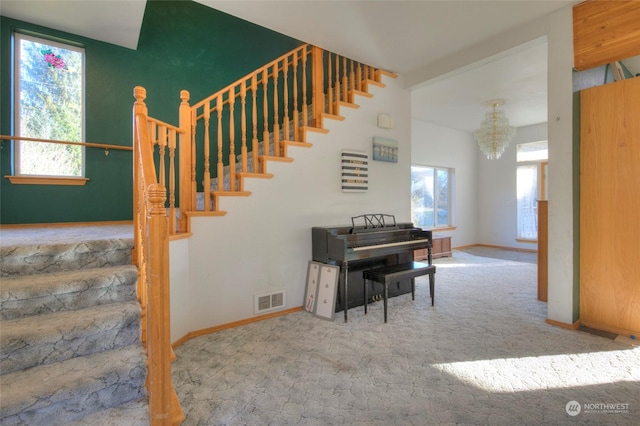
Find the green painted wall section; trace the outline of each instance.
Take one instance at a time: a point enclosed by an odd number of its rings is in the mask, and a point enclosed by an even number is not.
[[[11,135],[11,38],[14,31],[22,29],[82,44],[86,54],[86,141],[109,144],[131,146],[133,89],[137,85],[146,87],[149,112],[153,117],[177,125],[180,90],[189,90],[192,104],[303,43],[296,40],[191,1],[149,1],[146,7],[137,51],[0,16],[0,64],[2,68],[0,79],[0,134]],[[0,223],[9,224],[111,221],[132,220],[132,153],[125,151],[112,151],[108,157],[99,149],[86,149],[86,177],[91,179],[85,186],[13,185],[3,176],[10,174],[12,157],[12,144],[6,141],[0,151]]]
[[[580,140],[581,142],[580,131],[581,122],[580,115],[580,92],[574,92],[573,97],[573,135],[572,164],[573,186],[573,283],[573,299],[572,322],[574,323],[580,318]]]

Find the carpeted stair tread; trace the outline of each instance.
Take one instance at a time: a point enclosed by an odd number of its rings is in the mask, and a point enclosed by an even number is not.
[[[148,398],[132,401],[117,407],[112,408],[93,413],[82,419],[65,423],[65,426],[131,426],[149,426],[149,415]]]
[[[132,300],[136,299],[137,268],[132,265],[120,265],[100,268],[22,276],[6,277],[2,279],[2,286],[0,290],[0,319],[5,320],[19,318],[31,315],[45,314],[65,310],[75,310],[85,308],[93,305]]]
[[[0,360],[0,370],[3,375],[18,370],[61,361],[75,357],[87,355],[128,345],[139,340],[140,308],[136,300],[127,302],[101,305],[76,311],[67,311],[3,321],[1,325],[0,345],[2,349]]]
[[[3,395],[0,400],[1,424],[6,426],[23,424],[62,425],[81,418],[98,411],[145,398],[144,382],[146,373],[144,349],[141,344],[137,343],[115,351],[108,351],[33,368],[0,376],[0,386]]]
[[[118,239],[91,240],[82,242],[51,244],[19,245],[0,247],[0,276],[5,277],[20,275],[28,275],[72,270],[77,269],[87,269],[117,265],[131,264],[131,251],[133,244],[133,238],[122,238]]]

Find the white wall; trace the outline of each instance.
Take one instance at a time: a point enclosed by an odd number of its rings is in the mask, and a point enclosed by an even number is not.
[[[314,145],[310,148],[291,148],[292,163],[268,163],[268,172],[275,174],[272,179],[252,179],[246,185],[251,197],[228,197],[222,200],[222,209],[228,212],[225,217],[194,217],[191,224],[193,236],[187,240],[171,243],[172,298],[172,342],[186,333],[253,317],[254,293],[280,289],[286,290],[286,308],[299,307],[303,302],[307,265],[311,257],[311,227],[348,225],[352,216],[368,213],[385,213],[395,215],[398,221],[410,221],[410,168],[411,148],[410,93],[403,89],[401,79],[383,78],[387,88],[372,87],[373,98],[357,97],[358,109],[343,108],[340,113],[347,118],[343,121],[328,121],[324,126],[331,131],[327,134],[308,134],[307,141]],[[365,193],[342,193],[340,185],[340,154],[343,149],[362,150],[369,154],[369,190]],[[399,163],[371,161],[372,136],[383,136],[397,139],[399,146]],[[392,114],[396,127],[390,131],[376,128],[378,113]],[[188,270],[188,276],[176,278],[173,272]],[[173,257],[178,250],[182,256]]]
[[[192,331],[189,319],[188,310],[191,303],[192,296],[198,297],[187,290],[190,288],[189,253],[189,239],[181,239],[170,242],[169,250],[170,266],[170,286],[171,308],[171,341],[174,342],[181,337]]]
[[[478,51],[492,55],[540,37],[546,37],[548,45],[548,120],[546,132],[549,145],[548,179],[549,183],[549,269],[548,318],[559,323],[572,324],[578,319],[577,297],[574,286],[573,208],[572,145],[573,132],[572,123],[572,102],[573,32],[572,7],[568,6],[543,18],[460,52],[447,59],[440,67],[431,67],[408,76],[407,81],[410,86],[418,87],[421,79],[437,79],[436,69],[444,75],[469,66],[479,61]],[[525,243],[515,242],[516,223],[515,208],[515,172],[515,151],[512,144],[499,162],[485,160],[477,150],[477,207],[468,209],[478,215],[476,243],[513,247],[531,247]],[[519,135],[513,143],[542,140],[543,127],[529,129],[519,128]],[[428,140],[432,135],[436,136],[443,131],[421,127],[419,133],[414,134],[413,143],[416,147],[418,137]],[[413,162],[422,162],[421,153]],[[431,150],[433,155],[439,147],[434,145]],[[463,245],[461,240],[453,245]]]
[[[374,99],[360,99],[361,109],[343,112],[347,120],[330,124],[331,132],[327,135],[314,135],[309,140],[316,145],[308,151],[301,149],[293,154],[295,160],[292,164],[269,165],[276,176],[271,180],[253,182],[248,189],[255,192],[249,199],[223,200],[223,208],[229,212],[224,218],[195,218],[192,225],[195,236],[185,242],[172,242],[172,341],[176,340],[188,332],[253,317],[253,293],[283,287],[287,292],[287,308],[302,305],[306,264],[311,255],[310,228],[317,225],[343,225],[354,215],[376,212],[395,214],[399,220],[410,221],[410,170],[412,145],[415,152],[414,163],[456,167],[457,211],[454,247],[476,243],[513,246],[514,239],[497,230],[491,230],[501,213],[512,207],[500,197],[481,189],[496,183],[510,184],[504,177],[509,170],[492,170],[495,164],[483,159],[471,136],[421,122],[410,123],[410,94],[402,88],[401,80],[387,79],[388,88],[375,90]],[[509,37],[518,44],[542,36],[548,37],[548,57],[549,225],[549,286],[548,319],[571,325],[576,320],[573,279],[572,82],[573,45],[572,34],[572,9],[568,6],[525,28],[521,37]],[[375,135],[393,137],[399,141],[400,157],[398,164],[371,162],[370,191],[366,194],[343,194],[339,189],[339,155],[341,149],[361,149],[371,152],[371,138]],[[383,131],[375,127],[377,113],[393,114],[396,124],[394,131]],[[520,137],[542,129],[519,129]],[[176,271],[189,271],[187,276],[174,277]],[[505,159],[515,155],[513,147],[507,151]],[[467,182],[474,179],[478,182],[475,187]],[[515,223],[507,225],[515,232]],[[511,182],[515,184],[515,168]],[[504,187],[502,194],[512,190]],[[176,250],[182,256],[173,256]]]
[[[548,168],[549,190],[549,253],[548,296],[548,318],[565,324],[572,324],[578,319],[573,305],[578,301],[574,297],[573,270],[574,266],[573,257],[574,252],[573,211],[572,141],[573,135],[572,84],[573,50],[573,27],[572,8],[568,7],[548,16],[548,104],[549,164]]]
[[[478,202],[478,239],[476,243],[504,247],[537,250],[537,244],[517,242],[517,213],[516,144],[547,140],[547,123],[536,125],[517,128],[516,135],[500,159],[496,160],[488,160],[478,148],[479,174],[477,182]]]
[[[477,148],[471,135],[464,132],[413,119],[411,124],[412,134],[412,165],[419,165],[452,168],[454,169],[455,199],[455,215],[454,220],[455,230],[436,232],[436,235],[451,235],[453,248],[477,243],[477,207],[478,203],[477,190]]]

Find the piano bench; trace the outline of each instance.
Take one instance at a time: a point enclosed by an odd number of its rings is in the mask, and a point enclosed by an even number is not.
[[[405,279],[411,279],[411,286],[412,300],[415,300],[415,278],[424,275],[429,275],[429,283],[432,306],[434,305],[434,298],[435,276],[436,269],[435,265],[414,261],[406,263],[387,266],[363,271],[364,287],[364,313],[367,314],[368,292],[368,281],[380,283],[384,285],[384,293],[383,297],[384,303],[384,322],[387,323],[387,314],[388,288],[389,284]]]

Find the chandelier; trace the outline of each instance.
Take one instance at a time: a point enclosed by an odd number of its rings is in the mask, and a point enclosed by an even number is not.
[[[488,159],[499,159],[506,149],[509,143],[516,131],[514,127],[510,126],[508,120],[503,111],[497,108],[505,104],[505,100],[501,99],[494,99],[482,103],[486,106],[491,108],[491,111],[486,112],[485,117],[481,124],[480,128],[474,131],[474,135],[481,150],[484,152]]]

